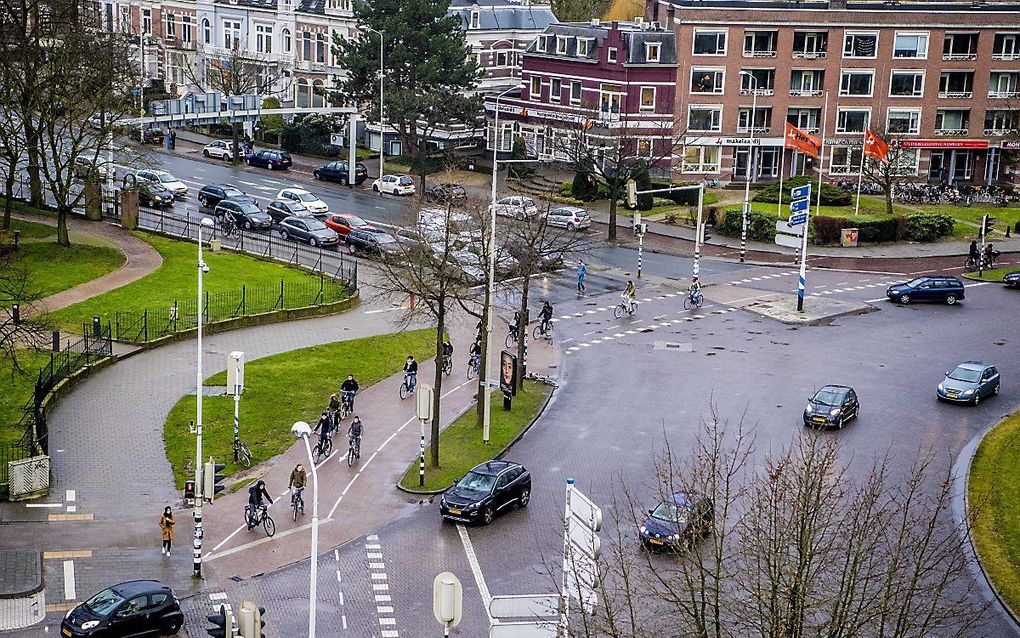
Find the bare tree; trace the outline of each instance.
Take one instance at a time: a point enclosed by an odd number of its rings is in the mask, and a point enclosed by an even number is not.
[[[889,151],[884,162],[872,157],[866,157],[863,166],[863,178],[876,185],[882,190],[886,205],[886,212],[892,216],[894,190],[896,183],[906,178],[914,178],[917,173],[917,150],[903,148],[901,142],[905,137],[900,130],[896,130],[887,123],[883,125],[880,121],[876,121],[874,131],[882,131],[879,135],[885,143],[889,144]]]
[[[28,270],[18,263],[15,252],[0,253],[0,360],[5,360],[9,362],[13,374],[20,374],[24,372],[19,362],[19,355],[24,349],[41,350],[49,342],[51,326],[45,321],[39,318],[35,306],[45,295],[32,282]]]

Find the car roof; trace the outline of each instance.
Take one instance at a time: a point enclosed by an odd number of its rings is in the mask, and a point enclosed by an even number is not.
[[[494,459],[478,465],[471,470],[474,472],[485,475],[497,475],[508,469],[521,466],[519,464],[499,459]]]
[[[827,384],[819,389],[818,391],[827,390],[835,390],[848,391],[853,389],[849,386],[834,384]]]
[[[686,492],[675,492],[664,499],[664,502],[680,506],[693,506],[695,496]]]
[[[587,212],[583,208],[575,206],[562,206],[557,208],[560,210],[564,210],[572,212]]]
[[[969,361],[966,361],[959,364],[955,367],[973,370],[983,370],[987,368],[992,366],[983,362],[973,360]]]
[[[111,587],[115,591],[122,596],[126,598],[155,590],[165,590],[172,591],[170,587],[159,581],[153,580],[134,580],[120,583]]]
[[[279,192],[289,192],[297,194],[311,194],[309,191],[303,188],[295,187],[285,187]]]

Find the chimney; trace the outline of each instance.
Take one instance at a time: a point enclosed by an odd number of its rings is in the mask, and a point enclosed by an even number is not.
[[[598,18],[592,18],[591,21],[591,26],[599,26],[600,24],[600,19]]]

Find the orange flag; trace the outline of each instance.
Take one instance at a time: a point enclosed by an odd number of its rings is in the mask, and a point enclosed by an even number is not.
[[[869,129],[867,129],[864,138],[864,155],[878,160],[887,163],[887,156],[889,152],[889,148],[888,144]]]
[[[815,158],[819,157],[821,150],[821,139],[803,132],[787,122],[785,136],[785,148],[799,151],[807,154]]]

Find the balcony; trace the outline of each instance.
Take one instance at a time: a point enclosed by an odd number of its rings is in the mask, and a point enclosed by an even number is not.
[[[973,92],[969,91],[941,91],[937,94],[939,98],[950,99],[971,99],[973,96]]]
[[[822,96],[824,92],[820,89],[791,89],[788,94],[793,97],[809,97]]]
[[[777,50],[751,50],[745,49],[743,52],[743,57],[750,58],[777,58]]]
[[[992,60],[1000,60],[1007,61],[1020,60],[1020,52],[1001,52],[997,53],[992,53]]]
[[[798,51],[796,50],[792,52],[792,57],[796,59],[826,59],[827,51],[810,51],[804,50]]]
[[[765,134],[770,132],[770,127],[768,126],[756,127],[752,130],[751,128],[744,126],[739,126],[738,124],[737,131],[738,133],[761,134]]]
[[[988,97],[994,99],[1009,99],[1016,98],[1020,97],[1020,91],[988,91]]]
[[[958,61],[977,60],[977,52],[950,52],[948,53],[943,53],[942,58],[945,61]]]
[[[752,89],[741,88],[738,95],[745,96],[750,96],[754,95],[759,96],[767,96],[765,97],[773,96],[775,93],[774,89],[770,88]]]
[[[987,128],[983,130],[984,136],[989,137],[1001,137],[1005,136],[1010,135],[1010,136],[1018,134],[1018,129],[996,128]]]
[[[934,134],[939,137],[963,137],[968,135],[969,129],[967,128],[944,128],[940,129],[935,129]]]

